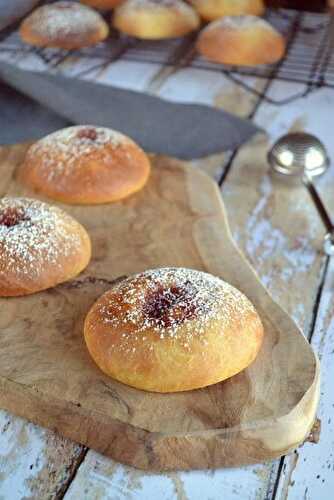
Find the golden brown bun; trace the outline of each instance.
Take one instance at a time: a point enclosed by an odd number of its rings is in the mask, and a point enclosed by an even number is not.
[[[259,316],[250,302],[242,293],[220,279],[203,272],[179,268],[165,268],[145,272],[125,280],[103,295],[92,307],[85,320],[84,335],[89,352],[102,371],[121,382],[140,389],[157,392],[175,392],[195,389],[214,384],[232,376],[244,369],[254,360],[261,346],[263,329]]]
[[[80,0],[81,2],[82,3],[98,9],[107,10],[109,10],[121,4],[125,0]]]
[[[162,39],[182,36],[198,28],[200,24],[199,16],[191,6],[179,0],[126,0],[123,4],[116,8],[114,13],[113,22],[114,26],[122,32],[135,37],[143,39]]]
[[[24,198],[8,198],[0,199],[0,296],[15,296],[31,294],[57,285],[76,276],[88,265],[91,254],[91,245],[89,237],[84,228],[73,218],[58,208],[36,200]]]
[[[113,9],[115,7],[121,4],[125,0],[80,0],[81,2],[82,3],[98,9],[107,10]]]
[[[42,6],[33,11],[22,23],[20,27],[20,34],[23,41],[35,46],[59,48],[69,50],[94,45],[102,41],[108,36],[109,30],[108,26],[100,14],[87,6],[72,2],[63,1]]]
[[[19,171],[18,177],[20,181],[36,191],[56,200],[71,204],[98,204],[116,201],[124,198],[140,190],[145,184],[149,176],[150,164],[147,156],[137,144],[125,135],[107,128],[88,126],[76,126],[63,129],[49,135],[33,144],[28,150],[24,162]]]
[[[218,19],[224,16],[251,15],[261,15],[265,12],[264,0],[189,0],[190,2],[204,19],[209,21]]]
[[[283,57],[285,50],[285,41],[281,34],[276,31],[269,23],[262,19],[254,16],[237,16],[233,17],[225,17],[211,23],[201,32],[197,41],[197,48],[201,55],[214,62],[233,65],[250,66],[273,63],[278,61]]]

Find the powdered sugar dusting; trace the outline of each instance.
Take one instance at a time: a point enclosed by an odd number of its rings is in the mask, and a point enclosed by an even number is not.
[[[80,160],[98,152],[103,150],[106,146],[117,148],[122,144],[131,143],[130,139],[124,135],[111,129],[87,125],[69,127],[55,132],[38,141],[30,147],[27,153],[27,160],[34,162],[36,157],[41,163],[41,167],[45,169],[47,174],[47,178],[51,180],[55,177],[60,177],[75,168]]]
[[[218,320],[223,327],[227,325],[235,318],[242,320],[247,311],[254,311],[252,304],[241,292],[222,280],[209,274],[191,269],[179,268],[162,268],[144,272],[119,283],[114,290],[117,296],[121,298],[120,302],[113,301],[106,305],[102,303],[98,311],[104,323],[117,328],[124,326],[122,346],[126,351],[128,347],[126,341],[131,335],[131,347],[134,341],[139,342],[145,342],[148,331],[154,331],[161,340],[168,339],[178,339],[181,334],[184,349],[190,348],[192,340],[197,337],[205,346],[206,342],[205,335],[208,325]]]
[[[181,13],[189,14],[194,12],[191,6],[182,1],[178,0],[127,0],[124,4],[117,8],[120,10],[124,9],[125,10],[136,9],[145,10],[149,9],[153,10],[162,9],[169,9],[171,8],[176,10]]]
[[[34,279],[44,270],[46,266],[61,267],[60,257],[65,257],[73,254],[83,244],[80,236],[69,227],[75,222],[71,217],[59,209],[36,200],[24,198],[8,198],[0,199],[0,279],[9,275],[19,278],[25,276]],[[12,215],[18,213],[18,218]]]
[[[30,29],[46,37],[51,40],[60,37],[68,37],[97,31],[101,23],[104,23],[103,18],[94,10],[82,4],[74,2],[61,1],[56,3],[42,6],[38,8],[27,18],[26,22],[29,22]]]
[[[225,29],[238,30],[248,28],[260,27],[267,30],[276,31],[268,22],[261,18],[256,16],[250,15],[240,15],[238,16],[225,16],[214,21],[209,24],[202,32],[207,32],[219,28]]]

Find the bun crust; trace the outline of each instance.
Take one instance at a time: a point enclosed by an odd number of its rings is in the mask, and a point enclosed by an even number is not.
[[[162,393],[190,390],[214,384],[232,376],[244,369],[255,359],[262,343],[263,329],[259,316],[250,302],[242,293],[220,279],[199,271],[179,268],[164,268],[145,272],[125,280],[103,295],[92,307],[85,320],[84,333],[86,343],[91,356],[103,372],[121,382],[140,389]]]
[[[62,1],[53,4],[43,5],[32,12],[22,23],[20,27],[20,35],[23,41],[34,46],[58,48],[69,50],[94,45],[105,39],[109,33],[109,27],[100,14],[87,6],[72,2]]]
[[[224,16],[253,15],[259,16],[263,14],[265,10],[264,1],[262,0],[190,0],[190,2],[204,19],[209,21],[218,19]]]
[[[31,294],[57,285],[76,276],[88,265],[91,254],[91,245],[89,237],[84,228],[73,218],[58,208],[33,199],[21,198],[1,198],[0,203],[0,296],[15,296]]]
[[[98,9],[107,10],[111,9],[122,3],[125,0],[80,0],[81,2],[82,3]]]
[[[285,48],[285,41],[281,34],[276,31],[269,23],[262,19],[254,16],[236,16],[234,17],[225,17],[211,23],[201,32],[197,41],[197,48],[199,53],[211,61],[224,64],[244,66],[251,66],[274,63],[280,60],[284,56]]]
[[[119,30],[131,36],[143,39],[163,39],[183,36],[199,27],[200,23],[199,17],[195,10],[189,5],[179,0],[127,0],[114,10],[113,25]]]
[[[136,143],[126,136],[113,130],[100,127],[86,126],[74,126],[55,132],[38,141],[29,148],[18,175],[20,181],[36,191],[56,200],[71,204],[95,204],[113,202],[124,198],[141,189],[145,184],[149,176],[150,164],[147,156],[144,152]]]

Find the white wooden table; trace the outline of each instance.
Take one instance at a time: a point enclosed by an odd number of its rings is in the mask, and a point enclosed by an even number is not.
[[[290,455],[273,462],[238,469],[160,474],[143,472],[117,463],[79,445],[0,410],[0,500],[64,498],[68,500],[118,499],[169,500],[219,500],[248,499],[331,500],[334,495],[334,257],[331,261],[322,254],[323,227],[303,187],[288,188],[269,177],[266,155],[269,145],[282,134],[292,130],[304,130],[318,135],[326,143],[330,156],[334,161],[333,121],[334,89],[322,88],[285,106],[271,105],[267,98],[277,100],[302,91],[303,85],[274,79],[268,80],[252,77],[242,77],[245,83],[262,92],[265,96],[258,96],[237,85],[222,74],[191,68],[182,69],[174,72],[155,63],[138,63],[122,59],[102,71],[90,72],[89,77],[98,81],[154,93],[167,99],[211,104],[252,120],[265,129],[267,136],[259,135],[233,155],[223,154],[192,162],[195,168],[201,168],[221,182],[221,189],[235,239],[273,296],[293,316],[320,356],[322,372],[321,399],[318,415],[321,420],[321,433],[319,444],[307,443]],[[334,218],[334,166],[317,184]],[[72,73],[75,63],[67,65],[67,72]],[[20,62],[29,66],[29,60]]]

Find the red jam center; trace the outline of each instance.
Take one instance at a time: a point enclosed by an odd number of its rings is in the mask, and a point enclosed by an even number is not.
[[[28,220],[25,215],[23,208],[15,207],[9,207],[0,211],[0,225],[3,225],[7,227],[12,227],[18,225],[21,221],[26,220]]]
[[[82,139],[88,139],[92,141],[95,141],[97,138],[97,131],[93,128],[85,128],[80,130],[79,130],[77,134],[77,138]]]
[[[168,327],[182,323],[184,320],[189,319],[195,316],[195,308],[188,290],[185,288],[174,286],[168,289],[165,289],[161,287],[152,292],[148,292],[145,299],[144,313],[147,318],[156,320],[157,324],[164,327]]]

